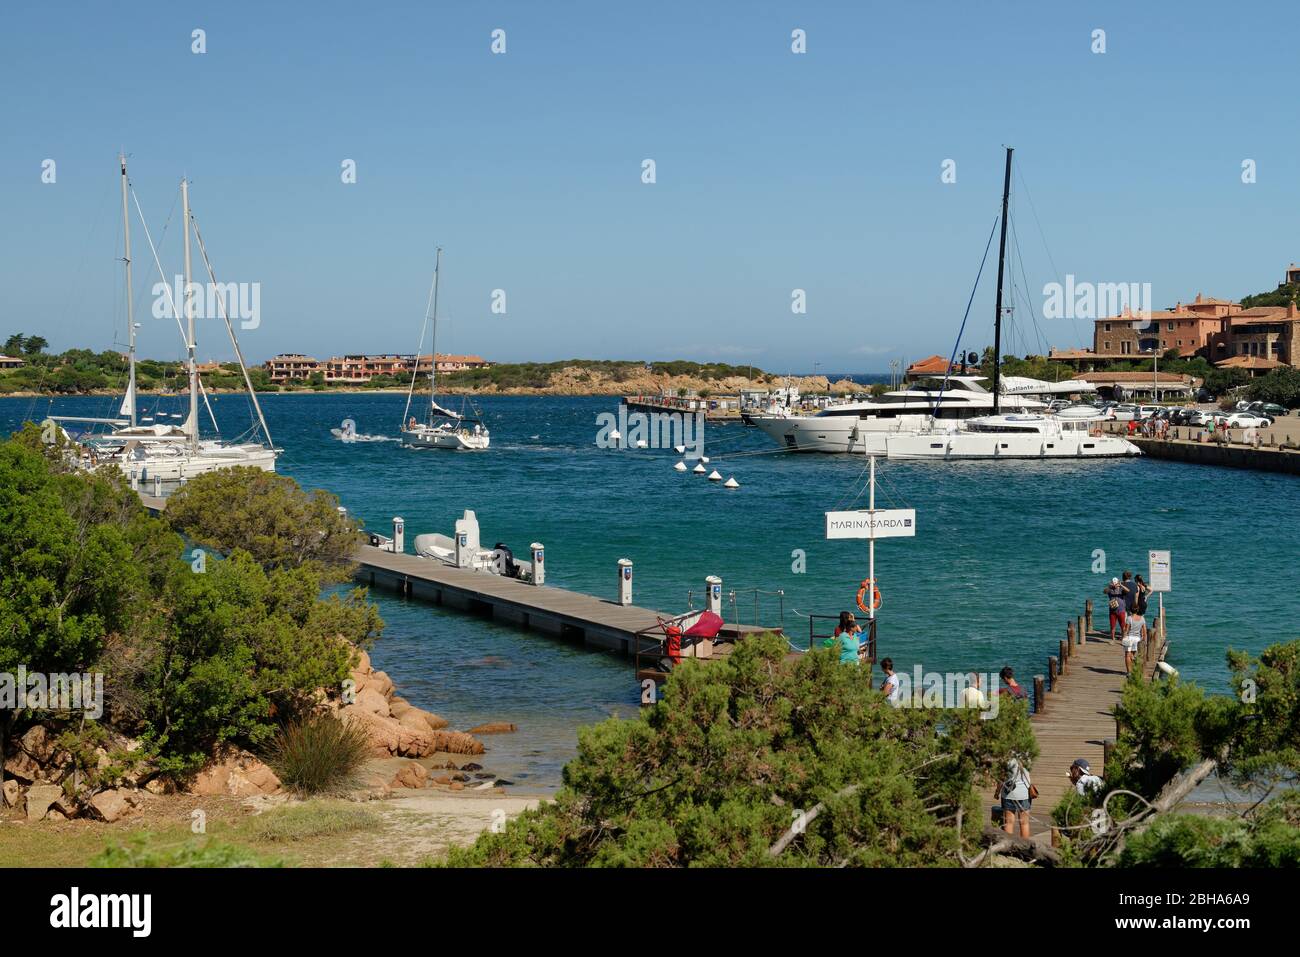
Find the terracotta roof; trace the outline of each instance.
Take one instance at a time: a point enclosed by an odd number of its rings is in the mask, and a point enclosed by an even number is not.
[[[942,374],[950,370],[949,360],[939,355],[934,355],[915,362],[908,366],[906,374],[926,375],[931,374]]]
[[[1065,349],[1061,350],[1053,349],[1049,349],[1048,359],[1070,360],[1081,359],[1103,359],[1114,358],[1111,356],[1097,353],[1087,349]]]
[[[1079,373],[1071,378],[1076,379],[1083,379],[1096,384],[1123,383],[1127,382],[1148,383],[1155,381],[1159,383],[1175,383],[1184,384],[1190,381],[1191,377],[1164,372],[1153,375],[1153,372],[1137,371],[1121,371],[1117,372],[1103,372]]]
[[[1274,369],[1285,365],[1280,361],[1258,356],[1244,355],[1236,355],[1214,363],[1217,368],[1226,369],[1236,368],[1247,369]]]

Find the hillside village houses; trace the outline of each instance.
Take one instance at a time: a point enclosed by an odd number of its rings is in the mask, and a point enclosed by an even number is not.
[[[378,376],[408,376],[417,371],[428,372],[434,356],[403,354],[366,355],[356,354],[333,357],[324,361],[300,354],[280,354],[266,362],[265,367],[271,382],[307,381],[313,373],[321,373],[325,383],[362,384]],[[489,363],[480,356],[438,354],[435,367],[437,373],[488,367]]]

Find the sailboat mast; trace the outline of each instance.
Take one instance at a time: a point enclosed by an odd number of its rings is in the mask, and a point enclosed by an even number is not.
[[[436,247],[434,288],[433,290],[432,321],[430,380],[430,421],[432,421],[433,407],[436,403],[435,395],[436,391],[435,383],[436,369],[436,348],[438,313],[438,293],[441,269],[440,265],[441,253],[441,247]],[[416,367],[418,368],[419,355],[416,359]]]
[[[190,448],[197,451],[199,429],[198,420],[198,377],[196,357],[195,330],[192,275],[191,270],[190,217],[188,181],[183,179],[181,185],[184,227],[184,309],[187,322],[187,355],[189,379],[189,419],[187,424]]]
[[[1013,148],[1007,147],[1006,152],[1006,160],[1002,201],[1001,223],[998,270],[995,310],[993,373],[993,414],[1000,414],[1000,366],[1001,358],[1000,349],[1002,314],[1003,287],[1008,219],[1009,195],[1011,179]]]
[[[136,365],[137,360],[136,347],[136,329],[133,319],[132,276],[130,235],[128,205],[128,194],[129,186],[124,152],[119,154],[121,174],[122,208],[124,233],[124,251],[126,312],[129,337],[129,374],[127,392],[129,404],[129,422],[132,427],[137,426]]]

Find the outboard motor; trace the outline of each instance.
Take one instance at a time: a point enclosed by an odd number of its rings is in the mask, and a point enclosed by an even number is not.
[[[494,553],[500,573],[506,577],[518,579],[520,570],[518,564],[514,559],[512,551],[505,543],[498,542],[494,546]]]

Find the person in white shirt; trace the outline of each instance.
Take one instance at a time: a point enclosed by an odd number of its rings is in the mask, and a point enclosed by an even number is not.
[[[1100,790],[1104,788],[1104,782],[1102,778],[1091,771],[1089,762],[1085,759],[1076,759],[1072,764],[1069,770],[1068,775],[1077,792],[1081,796],[1085,796],[1089,790]]]
[[[880,688],[892,705],[898,705],[900,701],[900,678],[894,671],[892,658],[885,657],[881,662],[881,667],[886,677]]]
[[[1009,834],[1015,834],[1015,826],[1018,819],[1020,837],[1030,839],[1030,812],[1032,805],[1031,789],[1032,783],[1027,770],[1017,758],[1013,757],[1006,762],[1007,776],[999,788],[1001,799],[1003,830]]]
[[[987,710],[989,706],[987,697],[980,687],[981,682],[978,673],[969,673],[968,678],[968,683],[961,696],[961,706],[982,711]]]
[[[1125,664],[1125,674],[1131,673],[1136,655],[1147,635],[1147,626],[1143,615],[1134,608],[1126,617],[1122,642]]]

